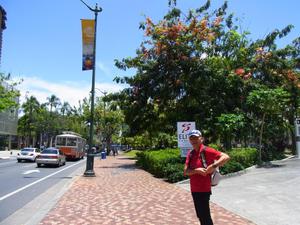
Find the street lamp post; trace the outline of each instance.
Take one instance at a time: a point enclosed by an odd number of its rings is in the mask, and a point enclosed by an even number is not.
[[[106,111],[106,106],[105,101],[103,101],[104,105],[103,103],[103,112],[104,126],[107,124],[105,122],[106,118],[106,113],[105,109]],[[102,91],[98,88],[95,88],[95,90],[96,90],[103,94],[104,96],[105,98],[107,94],[107,91]],[[102,146],[103,148],[104,137],[103,138],[102,142]],[[104,147],[104,148],[108,146],[106,146],[106,141]],[[106,128],[103,128],[103,132],[105,129]]]
[[[97,2],[95,8],[93,9],[89,6],[83,1],[81,0],[81,2],[85,4],[88,8],[90,10],[94,12],[95,14],[95,18],[94,37],[93,58],[93,65],[92,80],[91,99],[91,107],[90,124],[89,143],[89,147],[87,155],[86,168],[85,173],[84,171],[84,176],[89,177],[94,177],[95,173],[93,169],[94,165],[94,156],[92,150],[93,141],[93,137],[94,113],[94,106],[95,86],[95,72],[96,66],[95,68],[96,60],[96,41],[97,21],[97,17],[98,13],[102,11],[101,7],[98,8]]]

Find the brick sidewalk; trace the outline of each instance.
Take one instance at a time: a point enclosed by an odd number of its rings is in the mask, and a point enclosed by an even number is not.
[[[78,224],[93,225],[152,225],[199,225],[195,212],[191,195],[188,191],[174,185],[153,177],[152,175],[135,167],[135,161],[121,156],[116,157],[109,157],[103,161],[98,158],[94,158],[94,169],[96,176],[91,178],[80,176],[72,185],[55,206],[40,223],[41,225],[60,224],[74,225]],[[253,223],[232,213],[217,205],[212,203],[211,206],[213,219],[215,225],[255,225]]]

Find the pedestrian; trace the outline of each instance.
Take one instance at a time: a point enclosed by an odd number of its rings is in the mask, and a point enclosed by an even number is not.
[[[201,225],[214,225],[211,217],[209,202],[211,193],[211,175],[217,167],[222,166],[230,159],[228,155],[222,152],[216,150],[203,144],[204,140],[200,131],[198,130],[192,130],[188,135],[190,142],[194,150],[189,151],[187,155],[185,164],[184,169],[184,175],[190,177],[190,184],[191,192],[197,216],[199,219]],[[207,165],[206,169],[203,165],[200,152],[204,151],[205,160],[206,160]]]
[[[113,150],[113,156],[119,155],[118,154],[118,150],[116,146],[114,146],[112,150]]]

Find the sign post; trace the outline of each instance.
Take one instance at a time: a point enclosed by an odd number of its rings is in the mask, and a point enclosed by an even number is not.
[[[188,138],[188,134],[190,131],[195,129],[195,122],[177,122],[177,131],[178,147],[180,148],[181,152],[181,157],[186,157],[188,150],[192,148],[191,144],[190,143]]]

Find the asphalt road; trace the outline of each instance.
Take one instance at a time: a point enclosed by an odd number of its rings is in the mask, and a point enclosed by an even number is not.
[[[73,178],[72,173],[77,169],[85,165],[85,160],[76,161],[72,162],[67,162],[65,166],[59,167],[45,167],[37,168],[36,163],[17,163],[17,161],[14,157],[10,157],[9,159],[0,159],[0,222],[4,220],[31,201],[54,186],[61,181],[62,184]]]
[[[272,162],[271,166],[259,168],[254,167],[250,168],[243,172],[234,174],[223,179],[218,186],[213,188],[213,193],[211,197],[211,201],[241,216],[250,220],[258,225],[300,225],[300,159],[294,159]],[[179,186],[189,190],[189,182],[180,182]]]

